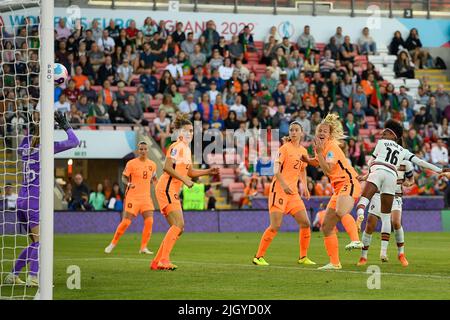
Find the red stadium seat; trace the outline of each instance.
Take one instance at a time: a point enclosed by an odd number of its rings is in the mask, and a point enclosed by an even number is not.
[[[359,129],[359,133],[361,137],[369,137],[371,133],[371,130],[369,129]]]

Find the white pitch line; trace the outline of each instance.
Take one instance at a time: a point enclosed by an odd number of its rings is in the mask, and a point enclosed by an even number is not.
[[[300,267],[296,267],[280,266],[272,265],[265,267],[258,267],[251,264],[237,264],[215,263],[208,262],[186,261],[182,261],[178,260],[175,262],[179,263],[199,265],[219,266],[228,267],[244,267],[248,268],[271,269],[300,270],[304,271],[323,272],[331,272],[357,274],[362,274],[367,275],[368,273],[363,271],[345,270],[327,270],[327,271],[309,268]],[[63,259],[55,259],[55,261],[74,261],[78,260],[89,261],[115,260],[139,262],[149,262],[149,260],[144,259],[132,258],[107,257],[103,258],[85,258]],[[438,275],[415,274],[399,273],[393,273],[385,272],[380,274],[383,276],[391,276],[410,277],[423,278],[442,279],[446,279],[450,280],[450,276]]]

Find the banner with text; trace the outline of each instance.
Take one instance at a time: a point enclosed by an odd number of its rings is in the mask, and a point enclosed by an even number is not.
[[[77,130],[75,132],[80,142],[78,147],[55,155],[55,158],[60,159],[66,159],[70,158],[77,159],[120,159],[133,152],[136,148],[136,133],[133,131],[109,131],[105,130],[99,131],[91,130]],[[61,141],[67,139],[67,136],[65,132],[61,130],[56,130],[54,136],[56,141]]]

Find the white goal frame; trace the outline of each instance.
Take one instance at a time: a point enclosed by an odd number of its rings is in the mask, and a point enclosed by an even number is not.
[[[39,287],[35,299],[48,300],[53,299],[53,225],[54,205],[53,200],[54,178],[54,85],[53,75],[54,55],[54,0],[0,0],[0,12],[8,11],[13,14],[15,10],[19,11],[39,4],[40,51],[39,53],[40,75],[40,97],[39,101],[40,107],[40,182],[40,232],[39,236],[40,240],[39,259]]]

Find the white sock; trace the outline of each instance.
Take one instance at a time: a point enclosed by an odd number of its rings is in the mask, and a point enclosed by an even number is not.
[[[398,254],[404,254],[404,232],[402,227],[399,228],[401,229],[395,230],[394,230],[396,241],[397,242]]]
[[[369,247],[371,243],[372,238],[372,234],[367,234],[364,230],[362,237],[362,241],[364,246],[361,253],[361,257],[367,259],[368,251]]]
[[[370,202],[370,200],[365,197],[362,196],[359,201],[357,205],[357,215],[360,216],[364,216],[365,209]]]
[[[382,220],[381,235],[382,239],[381,244],[381,249],[380,256],[387,256],[387,250],[389,242],[391,230],[391,217],[390,213],[381,213],[381,222]]]

